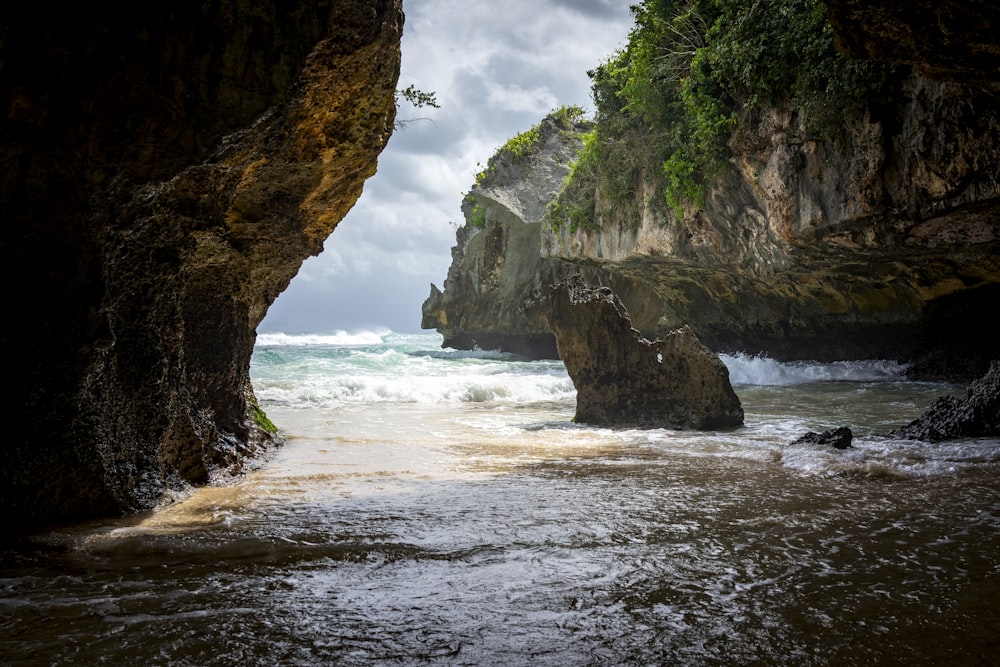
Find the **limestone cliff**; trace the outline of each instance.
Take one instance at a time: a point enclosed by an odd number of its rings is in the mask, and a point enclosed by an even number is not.
[[[844,121],[835,138],[816,132],[806,111],[778,104],[744,111],[729,145],[731,159],[705,190],[703,205],[674,209],[664,203],[661,172],[639,170],[628,178],[625,196],[611,202],[601,181],[586,194],[584,224],[551,218],[538,224],[537,271],[498,282],[488,293],[467,289],[466,267],[488,261],[463,230],[445,291],[426,302],[438,313],[424,322],[444,332],[450,344],[461,345],[485,332],[508,328],[504,346],[514,350],[515,331],[541,345],[547,328],[542,318],[520,318],[514,326],[510,313],[529,312],[539,285],[572,272],[582,273],[590,283],[608,285],[622,298],[636,327],[650,338],[689,324],[705,344],[717,351],[763,352],[779,358],[838,359],[880,357],[910,362],[914,376],[966,379],[981,375],[998,350],[995,337],[1000,300],[1000,101],[990,86],[933,80],[912,70],[892,99],[872,100]],[[492,299],[487,315],[480,301]],[[536,186],[539,193],[558,186]],[[623,175],[604,174],[604,182]],[[499,261],[512,262],[510,252]]]
[[[689,324],[712,349],[766,352],[777,357],[829,359],[887,357],[910,362],[929,371],[952,370],[968,378],[982,372],[993,353],[989,326],[973,326],[976,318],[991,317],[1000,292],[1000,106],[991,94],[957,84],[932,82],[915,73],[906,80],[899,103],[878,119],[866,114],[850,122],[848,135],[836,142],[815,138],[797,110],[770,108],[748,121],[752,132],[735,151],[730,167],[707,189],[704,207],[676,213],[663,205],[655,177],[647,179],[640,190],[639,221],[624,225],[612,212],[596,211],[594,227],[576,231],[547,228],[542,235],[542,253],[572,262],[588,259],[612,274],[647,287],[649,293],[623,297],[641,331],[652,333]]]
[[[236,472],[273,439],[253,398],[248,375],[257,324],[307,256],[315,254],[358,196],[393,128],[402,18],[400,0],[277,3],[226,0],[212,4],[145,2],[130,8],[69,5],[57,17],[35,4],[5,14],[0,27],[0,98],[2,102],[0,208],[6,226],[1,245],[9,297],[2,344],[9,364],[4,373],[10,410],[0,456],[0,509],[7,528],[153,507],[169,489],[206,481],[217,471]]]
[[[432,284],[430,296],[423,306],[422,328],[436,328],[445,338],[445,347],[499,349],[532,357],[556,357],[555,340],[546,327],[539,325],[539,316],[531,305],[544,297],[560,263],[544,259],[539,251],[546,209],[559,190],[582,143],[582,134],[593,126],[563,113],[546,117],[526,141],[529,145],[520,153],[504,147],[492,157],[463,202],[464,225],[459,228],[444,293]]]

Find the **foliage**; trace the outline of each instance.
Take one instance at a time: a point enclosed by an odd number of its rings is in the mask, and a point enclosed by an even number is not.
[[[436,99],[436,93],[432,92],[426,92],[418,89],[412,84],[402,91],[396,90],[396,103],[398,107],[400,96],[415,108],[421,108],[426,107],[441,108]],[[419,118],[417,119],[397,119],[394,124],[395,129],[405,128],[407,125],[415,120],[430,120],[426,118]]]
[[[550,112],[549,116],[563,129],[572,129],[575,125],[584,121],[587,119],[585,110],[581,107],[577,105],[565,105]]]
[[[535,125],[530,129],[515,135],[508,140],[498,151],[508,153],[517,161],[521,160],[527,155],[534,150],[540,139],[540,125]]]
[[[571,232],[594,227],[595,221],[595,191],[598,181],[598,169],[599,159],[597,153],[596,131],[592,130],[583,135],[583,145],[566,178],[561,193],[550,203],[546,213],[546,218],[550,226],[558,232],[567,223]]]
[[[475,177],[475,186],[482,186],[493,169],[493,160],[503,154],[508,154],[517,162],[522,160],[536,150],[541,139],[541,122],[526,131],[513,136],[499,148],[489,162],[486,168],[482,168],[481,163],[476,165],[480,168]],[[575,105],[566,105],[551,111],[548,115],[562,131],[573,131],[578,124],[587,120],[586,113],[582,107]]]
[[[867,105],[876,104],[893,93],[894,69],[885,65],[850,60],[835,52],[824,6],[816,0],[644,0],[632,8],[635,24],[626,46],[590,73],[597,114],[596,154],[600,163],[602,194],[615,200],[629,197],[637,172],[661,173],[666,204],[678,212],[687,202],[701,206],[704,189],[729,161],[729,144],[753,110],[766,105],[801,108],[810,127],[822,138],[835,139],[843,132],[845,120]]]
[[[417,108],[422,108],[426,106],[437,108],[441,108],[436,99],[436,93],[432,92],[426,92],[418,89],[412,84],[399,93],[412,105]]]
[[[486,221],[486,209],[480,205],[474,194],[468,194],[466,197],[466,203],[472,205],[469,210],[468,221],[472,227],[480,229],[485,227]]]

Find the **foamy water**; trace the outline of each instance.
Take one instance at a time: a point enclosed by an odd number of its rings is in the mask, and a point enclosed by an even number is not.
[[[442,350],[437,336],[364,332],[314,336],[261,336],[251,370],[257,396],[288,442],[239,484],[199,489],[152,514],[55,530],[0,545],[0,663],[12,665],[127,664],[214,665],[725,665],[998,664],[996,600],[1000,598],[1000,441],[983,439],[935,445],[889,439],[879,435],[915,417],[938,395],[961,387],[905,382],[900,366],[887,362],[790,364],[739,356],[725,358],[747,415],[743,428],[712,432],[599,428],[573,423],[575,392],[560,362],[523,362],[510,355]],[[788,444],[804,432],[848,425],[857,434],[852,450]]]
[[[939,394],[964,392],[962,387],[932,383],[916,383],[905,380],[906,367],[894,361],[878,360],[826,363],[777,361],[761,356],[725,355],[721,357],[747,414],[745,428],[709,434],[695,434],[660,429],[644,430],[603,429],[572,424],[576,393],[561,361],[524,361],[513,355],[483,350],[465,351],[441,349],[439,335],[401,335],[382,331],[324,336],[293,336],[281,334],[260,337],[252,368],[255,389],[262,404],[287,415],[287,428],[295,433],[297,416],[303,411],[321,411],[412,403],[435,407],[425,413],[430,421],[460,420],[469,431],[457,437],[479,437],[483,430],[528,440],[544,440],[558,445],[562,440],[602,439],[612,443],[638,442],[679,455],[733,457],[767,461],[810,475],[926,476],[953,472],[962,466],[1000,461],[1000,448],[994,440],[974,440],[934,445],[885,438],[881,435],[917,417]],[[824,430],[848,425],[855,433],[854,447],[848,451],[789,444],[806,432]],[[468,404],[482,404],[482,409],[470,410]]]

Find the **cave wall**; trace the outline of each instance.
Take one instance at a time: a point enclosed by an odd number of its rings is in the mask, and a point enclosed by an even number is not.
[[[240,470],[275,439],[257,422],[248,369],[258,323],[308,255],[314,255],[359,195],[393,129],[403,15],[400,0],[364,0],[293,3],[225,1],[202,4],[152,2],[127,8],[71,7],[55,17],[38,5],[8,9],[0,26],[0,170],[0,214],[5,222],[2,244],[6,282],[12,289],[2,346],[10,363],[4,378],[13,404],[0,452],[0,512],[9,528],[154,507],[169,490]]]

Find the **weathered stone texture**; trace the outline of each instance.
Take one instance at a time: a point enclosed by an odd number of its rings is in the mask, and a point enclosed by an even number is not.
[[[204,482],[217,470],[237,470],[272,439],[252,420],[249,366],[257,324],[309,255],[314,255],[359,194],[393,128],[402,16],[399,0],[282,3],[229,0],[205,4],[151,2],[128,7],[69,6],[57,17],[30,3],[4,16],[0,30],[0,213],[7,228],[1,239],[6,281],[12,291],[2,345],[13,364],[4,376],[14,403],[0,452],[0,508],[7,527],[152,507],[169,487]]]
[[[907,425],[890,433],[890,437],[936,442],[960,438],[1000,436],[1000,361],[994,361],[985,375],[970,384],[965,397],[944,396],[938,399],[918,418]]]
[[[573,126],[548,116],[539,124],[539,137],[536,148],[520,158],[503,150],[490,159],[480,181],[472,187],[462,204],[465,223],[459,230],[443,292],[432,285],[430,295],[423,305],[422,328],[436,328],[444,337],[444,345],[464,349],[475,348],[498,349],[531,357],[553,357],[556,353],[554,340],[548,329],[541,325],[531,304],[543,298],[548,285],[554,282],[561,263],[547,260],[539,252],[540,238],[546,206],[556,195],[582,142],[581,134],[592,127],[591,122]]]
[[[929,78],[950,81],[959,81],[992,87],[1000,92],[1000,41],[996,38],[1000,31],[1000,7],[992,0],[951,0],[944,2],[933,0],[826,0],[830,21],[834,29],[836,46],[851,57],[915,65]]]
[[[607,287],[590,287],[578,276],[552,287],[546,309],[546,318],[557,340],[559,354],[577,390],[577,406],[574,421],[602,425],[627,425],[679,429],[716,429],[742,425],[744,414],[739,400],[730,384],[728,370],[718,357],[699,342],[691,330],[685,327],[652,341],[647,340],[634,328],[620,299]]]

